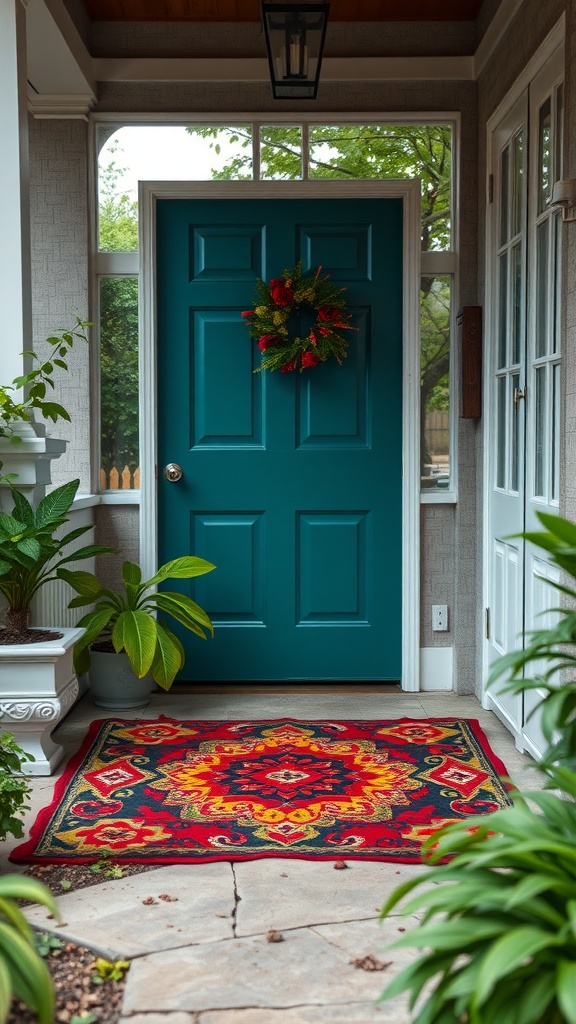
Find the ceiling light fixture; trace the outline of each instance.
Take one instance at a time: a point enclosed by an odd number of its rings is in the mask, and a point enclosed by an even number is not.
[[[323,50],[330,4],[326,2],[309,3],[305,2],[280,3],[262,2],[262,14],[273,95],[277,99],[315,99],[317,94]]]

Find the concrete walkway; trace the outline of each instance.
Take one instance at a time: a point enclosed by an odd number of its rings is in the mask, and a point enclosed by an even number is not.
[[[57,927],[42,907],[31,908],[27,915],[34,925],[101,952],[107,959],[130,958],[121,1024],[379,1024],[408,1024],[410,1016],[403,999],[377,1005],[378,994],[398,969],[415,957],[412,951],[390,951],[385,947],[414,923],[396,915],[380,925],[377,911],[394,887],[423,870],[415,866],[349,860],[346,870],[335,870],[333,862],[271,858],[244,862],[166,866],[57,897],[63,922]],[[529,759],[516,752],[512,738],[493,713],[483,712],[476,699],[449,694],[301,693],[265,693],[155,694],[147,710],[107,716],[84,698],[58,730],[57,738],[71,754],[77,749],[93,717],[154,718],[161,714],[180,719],[353,718],[439,717],[445,715],[479,719],[491,745],[522,789],[538,785],[538,775]],[[39,808],[50,801],[55,778],[33,780],[32,821]],[[0,872],[20,870],[6,861],[13,843],[4,844]]]

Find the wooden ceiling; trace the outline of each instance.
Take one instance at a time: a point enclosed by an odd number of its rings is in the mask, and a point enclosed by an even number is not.
[[[92,21],[135,21],[261,22],[261,0],[81,0]],[[482,0],[353,0],[330,0],[330,20],[345,22],[426,21],[475,21],[482,4]]]

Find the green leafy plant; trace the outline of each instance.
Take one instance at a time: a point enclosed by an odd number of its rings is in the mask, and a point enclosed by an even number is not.
[[[96,973],[93,977],[93,981],[98,984],[108,981],[121,981],[130,966],[129,961],[125,960],[109,961],[103,958],[98,958],[95,962]]]
[[[576,1024],[576,708],[576,682],[571,673],[576,665],[573,646],[576,642],[576,588],[563,582],[549,584],[569,600],[571,607],[552,609],[557,621],[549,628],[527,633],[523,647],[496,661],[489,676],[489,685],[504,677],[504,688],[516,693],[536,689],[541,696],[541,724],[548,746],[538,766],[545,779],[543,791],[513,795],[513,807],[444,828],[429,838],[423,849],[431,869],[396,890],[381,909],[384,918],[403,902],[402,914],[424,913],[421,924],[393,945],[420,949],[424,953],[386,987],[382,1000],[408,991],[415,1024]],[[576,526],[562,518],[539,513],[544,532],[526,532],[520,536],[546,551],[550,561],[576,580]],[[423,883],[428,889],[404,902]],[[530,678],[525,671],[529,666],[536,671]]]
[[[182,556],[163,565],[150,580],[142,581],[141,567],[129,561],[123,562],[122,573],[124,588],[122,593],[103,587],[95,575],[87,572],[58,569],[57,576],[69,583],[79,596],[70,601],[69,608],[77,608],[95,604],[94,608],[81,618],[78,625],[85,628],[85,633],[75,647],[74,661],[77,674],[85,673],[90,667],[90,645],[97,641],[109,641],[117,653],[125,651],[134,672],[140,679],[149,673],[155,682],[165,690],[169,689],[185,660],[184,649],[179,639],[163,622],[157,621],[156,613],[167,614],[199,637],[206,639],[206,631],[213,635],[212,624],[206,612],[188,596],[177,592],[156,591],[152,589],[170,579],[187,579],[207,573],[215,568],[213,564],[195,556]]]
[[[75,1015],[70,1018],[69,1024],[98,1024],[99,1019],[97,1015],[92,1013],[88,1013],[87,1015],[79,1016]]]
[[[20,776],[23,762],[28,761],[33,761],[34,757],[21,749],[16,743],[12,734],[5,732],[0,732],[0,839],[5,839],[9,833],[18,838],[23,838],[23,823],[17,815],[22,815],[30,808],[26,801],[30,793],[30,788],[26,780]]]
[[[89,870],[94,873],[103,873],[107,878],[118,879],[124,877],[124,872],[121,866],[117,864],[111,863],[105,858],[103,858],[89,866]]]
[[[66,947],[66,942],[57,936],[45,932],[33,931],[33,937],[34,947],[39,955],[44,959],[48,958],[51,955],[58,955]]]
[[[66,359],[75,339],[87,340],[85,331],[91,324],[76,317],[76,323],[72,329],[55,331],[45,342],[52,348],[48,358],[43,360],[33,350],[27,350],[21,353],[32,361],[32,370],[15,378],[10,385],[0,385],[0,435],[8,437],[16,444],[21,440],[14,432],[14,423],[21,421],[30,421],[34,409],[42,416],[55,422],[60,418],[70,422],[70,415],[64,407],[51,399],[49,389],[55,389],[54,378],[55,367],[68,370]],[[15,394],[24,388],[23,401],[15,400]]]
[[[0,511],[0,592],[7,600],[6,626],[15,637],[14,642],[26,640],[31,600],[40,588],[56,578],[60,567],[67,563],[88,558],[111,551],[108,546],[89,544],[65,556],[62,550],[93,527],[89,525],[80,526],[59,538],[54,535],[68,520],[68,515],[80,482],[74,480],[49,493],[35,509],[21,493],[12,488],[14,505],[11,515]]]
[[[385,917],[418,886],[436,884],[404,904],[402,914],[424,913],[421,925],[394,943],[394,947],[414,947],[425,951],[420,959],[403,970],[384,990],[383,1000],[409,990],[412,1011],[426,984],[431,986],[412,1020],[418,1024],[576,1024],[576,804],[544,791],[523,795],[515,792],[513,807],[448,827],[428,840],[426,846],[431,865],[450,855],[450,863],[433,868],[395,890],[380,914]],[[569,792],[576,799],[576,778]]]
[[[38,1024],[54,1024],[54,995],[51,977],[44,961],[35,949],[33,932],[17,904],[16,900],[26,900],[44,904],[56,918],[60,915],[50,890],[34,879],[9,875],[0,877],[0,1022],[5,1022],[9,1014],[12,997],[22,1001],[37,1015]]]

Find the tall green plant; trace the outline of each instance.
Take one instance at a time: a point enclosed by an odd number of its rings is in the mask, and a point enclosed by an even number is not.
[[[442,829],[428,840],[423,849],[431,867],[423,875],[396,890],[381,910],[385,918],[420,885],[433,885],[403,905],[402,914],[424,913],[421,925],[393,945],[424,950],[419,959],[399,974],[384,990],[383,1000],[409,991],[414,1024],[576,1024],[576,680],[573,674],[576,663],[576,589],[572,583],[548,581],[568,604],[552,610],[558,618],[553,626],[526,634],[523,646],[498,660],[490,672],[489,685],[505,677],[504,688],[515,693],[536,689],[542,697],[538,710],[548,746],[538,766],[545,778],[545,787],[557,792],[513,793],[513,807]],[[544,532],[526,532],[520,536],[548,553],[548,560],[576,581],[576,526],[563,518],[539,513]]]
[[[68,517],[80,480],[73,480],[49,493],[35,509],[21,493],[12,488],[14,506],[11,514],[0,512],[0,592],[7,600],[6,626],[17,636],[26,636],[31,601],[40,588],[56,578],[58,568],[72,561],[85,559],[111,551],[109,547],[93,543],[65,555],[62,550],[92,528],[91,524],[78,527],[59,538],[55,536],[58,530],[68,522]]]
[[[0,1023],[4,1024],[10,1012],[12,998],[16,998],[24,1003],[36,1014],[38,1024],[54,1024],[54,994],[51,976],[45,963],[35,950],[33,932],[17,904],[16,900],[27,900],[44,904],[55,917],[59,917],[58,909],[50,891],[35,879],[8,875],[0,877]]]

